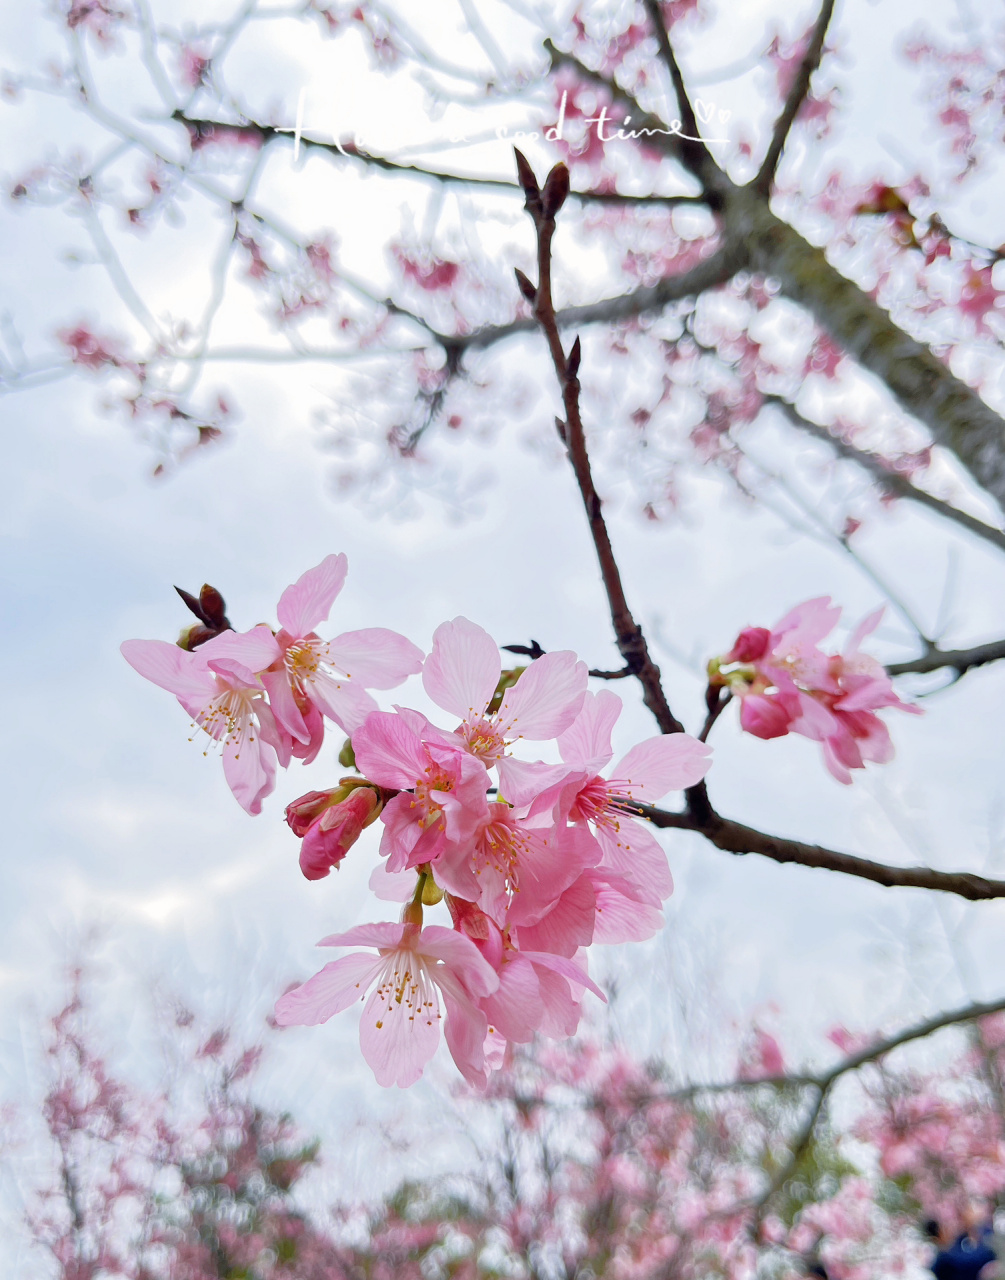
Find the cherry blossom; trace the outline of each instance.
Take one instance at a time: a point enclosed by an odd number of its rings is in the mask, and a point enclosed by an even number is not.
[[[502,758],[509,743],[518,739],[543,740],[555,737],[571,724],[582,704],[587,682],[587,667],[568,651],[548,653],[523,670],[515,685],[505,690],[497,712],[488,712],[502,672],[498,647],[485,630],[461,616],[436,628],[431,652],[423,667],[423,684],[428,695],[437,705],[462,719],[456,731],[470,752],[490,765]]]
[[[326,620],[344,584],[349,565],[345,555],[332,555],[305,573],[282,594],[276,611],[281,628],[276,637],[282,659],[262,677],[278,721],[294,741],[293,753],[309,762],[316,757],[323,739],[323,716],[327,716],[350,734],[378,706],[364,689],[390,689],[421,669],[423,656],[417,647],[402,636],[380,627],[343,633],[328,642],[321,639],[314,629]]]
[[[272,792],[275,783],[276,753],[287,750],[287,742],[266,699],[261,673],[279,657],[278,645],[268,626],[261,625],[246,633],[224,632],[191,653],[160,640],[130,640],[120,646],[123,656],[141,675],[175,695],[199,728],[221,745],[225,777],[236,798],[249,814],[259,814],[263,798]]]
[[[514,804],[528,806],[532,813],[553,803],[569,822],[589,824],[602,848],[600,867],[622,878],[621,891],[627,881],[630,901],[634,890],[642,890],[637,899],[656,906],[672,893],[673,883],[665,853],[649,829],[626,812],[626,803],[655,803],[671,790],[688,788],[703,779],[711,764],[711,748],[686,734],[662,735],[637,744],[615,765],[610,779],[599,775],[613,757],[611,734],[624,706],[620,697],[606,690],[586,695],[580,715],[558,739],[559,751],[567,767],[532,765],[506,758],[499,767],[502,790]],[[617,880],[605,882],[612,910],[619,892]]]
[[[857,626],[842,654],[825,654],[817,645],[835,626],[841,611],[825,596],[802,603],[785,616],[771,631],[761,627],[745,628],[730,651],[709,664],[711,685],[724,685],[741,700],[740,718],[743,729],[765,740],[795,732],[821,743],[827,768],[840,783],[851,784],[851,769],[864,768],[866,761],[885,762],[892,758],[894,750],[889,731],[874,712],[890,707],[920,715],[920,708],[900,701],[884,668],[876,659],[860,650],[861,643],[877,627],[884,610],[872,613]]]
[[[442,998],[446,1014],[445,1039],[457,1067],[471,1083],[484,1083],[485,1072],[483,1046],[488,1020],[475,1001],[498,989],[499,978],[469,939],[454,930],[436,926],[421,927],[421,908],[417,918],[398,924],[368,924],[322,939],[320,946],[366,946],[378,948],[378,958],[356,952],[329,963],[303,985],[279,998],[275,1016],[280,1025],[318,1025],[351,1005],[373,986],[360,1021],[360,1046],[380,1085],[406,1087],[418,1080],[439,1043]]]

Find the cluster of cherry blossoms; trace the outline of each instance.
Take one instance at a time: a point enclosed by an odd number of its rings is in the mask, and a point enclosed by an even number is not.
[[[441,1020],[450,1054],[467,1081],[481,1085],[504,1061],[507,1045],[528,1043],[537,1033],[561,1039],[577,1031],[585,991],[604,997],[587,973],[588,946],[648,939],[663,923],[662,904],[674,888],[667,857],[637,808],[700,783],[710,766],[710,747],[683,732],[638,742],[612,769],[612,734],[623,704],[611,691],[589,692],[587,666],[568,650],[538,656],[525,668],[503,671],[499,646],[483,629],[462,616],[437,627],[428,656],[403,636],[380,627],[319,637],[347,574],[346,556],[332,554],[281,594],[276,631],[263,623],[242,634],[233,630],[216,591],[182,596],[200,621],[177,642],[127,640],[121,650],[136,671],[173,694],[221,752],[227,782],[246,811],[256,815],[275,784],[277,767],[317,758],[329,720],[348,735],[338,761],[357,770],[329,790],[308,792],[287,806],[287,822],[301,840],[300,867],[308,880],[322,879],[339,866],[366,827],[381,820],[380,860],[369,880],[377,898],[404,903],[399,922],[366,923],[322,939],[321,946],[370,949],[345,954],[278,1001],[278,1023],[317,1025],[362,999],[361,1048],[380,1084],[406,1086],[417,1080],[438,1046]],[[875,613],[857,629],[843,655],[825,655],[817,647],[840,613],[821,598],[802,604],[773,629],[745,629],[730,652],[710,665],[710,696],[726,688],[741,699],[741,726],[764,739],[795,731],[822,742],[829,769],[840,781],[851,781],[848,770],[892,755],[889,735],[874,710],[901,705],[883,668],[858,647],[880,618]],[[420,671],[426,697],[451,718],[444,727],[413,708],[380,709],[369,691],[392,689]],[[442,904],[452,925],[424,924],[425,909]]]
[[[301,869],[312,880],[337,867],[366,826],[381,818],[380,862],[370,880],[377,897],[405,902],[400,922],[364,924],[324,939],[320,945],[375,949],[343,956],[278,1001],[276,1016],[281,1025],[322,1023],[369,992],[359,1028],[362,1049],[380,1084],[413,1084],[437,1048],[442,1020],[448,1049],[466,1079],[481,1084],[502,1061],[507,1043],[526,1043],[538,1032],[561,1038],[576,1032],[584,991],[603,995],[588,976],[585,949],[593,943],[641,940],[657,932],[673,883],[665,853],[648,828],[625,809],[697,783],[709,768],[710,748],[687,735],[659,736],[634,746],[607,777],[601,775],[612,759],[611,734],[623,706],[615,694],[587,691],[587,668],[571,651],[546,654],[521,671],[503,673],[498,646],[484,630],[462,617],[438,627],[428,657],[399,634],[376,628],[323,639],[317,634],[346,578],[347,558],[332,555],[286,590],[278,603],[279,631],[262,624],[242,634],[228,628],[221,606],[179,644],[134,639],[121,647],[133,668],[177,697],[196,725],[221,747],[226,778],[241,806],[255,815],[275,784],[276,766],[317,757],[328,719],[350,736],[341,756],[359,771],[328,791],[309,793],[287,806],[288,823],[301,840]],[[421,670],[425,693],[454,720],[442,728],[414,709],[379,710],[368,690],[392,688]],[[519,742],[555,742],[558,764],[518,758],[510,751]],[[424,909],[443,902],[453,926],[424,925]]]
[[[860,651],[861,642],[878,626],[883,609],[870,614],[854,630],[842,654],[827,654],[817,646],[835,627],[842,611],[825,596],[804,602],[785,615],[773,628],[751,627],[742,630],[730,652],[709,663],[710,687],[724,687],[741,700],[740,723],[747,732],[766,740],[794,732],[821,743],[827,769],[840,783],[851,784],[851,769],[863,769],[866,761],[885,763],[893,757],[894,749],[887,727],[875,713],[888,706],[920,715],[920,708],[900,701],[889,676],[878,660]]]

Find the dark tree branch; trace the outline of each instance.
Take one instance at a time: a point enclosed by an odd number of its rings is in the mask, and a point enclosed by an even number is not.
[[[826,34],[834,9],[834,0],[824,0],[808,46],[787,96],[783,109],[775,125],[765,158],[753,184],[755,189],[766,196],[769,191],[788,136],[795,119],[809,92],[811,77],[820,64]]]
[[[923,867],[897,867],[795,840],[771,835],[722,817],[711,809],[706,817],[689,812],[672,812],[626,800],[620,807],[647,820],[657,827],[690,830],[702,835],[719,849],[739,855],[758,854],[781,864],[793,864],[829,870],[864,879],[885,887],[910,887],[952,893],[972,902],[1005,898],[1005,881],[992,880],[970,872],[945,872]]]
[[[703,141],[694,141],[700,137],[699,125],[685,85],[681,71],[671,43],[659,0],[644,0],[645,8],[656,37],[661,57],[669,72],[680,115],[683,130],[689,137],[680,139],[681,157],[684,164],[694,174],[704,180],[709,171],[719,169]]]
[[[317,150],[393,174],[408,175],[441,183],[499,190],[507,193],[523,195],[519,184],[508,180],[456,174],[398,162],[362,150],[352,143],[329,142],[301,133],[300,145],[306,149]],[[204,140],[213,136],[214,131],[260,138],[264,145],[280,138],[292,143],[295,131],[247,120],[234,124],[190,116],[181,110],[176,110],[171,118],[187,127],[193,140]],[[570,198],[581,202],[628,206],[654,204],[671,206],[679,204],[705,204],[701,195],[635,195],[623,193],[587,190],[570,192]]]
[[[944,650],[934,647],[917,659],[888,665],[886,669],[893,676],[911,673],[929,673],[945,668],[955,670],[958,677],[970,670],[1005,658],[1005,640],[999,640],[961,650]]]
[[[577,377],[582,350],[577,336],[568,357],[563,350],[552,294],[551,275],[552,257],[551,246],[556,227],[555,218],[568,188],[568,172],[562,163],[553,168],[541,192],[520,153],[516,152],[526,195],[526,207],[534,222],[538,243],[538,280],[536,288],[535,317],[545,335],[562,395],[565,414],[563,434],[588,520],[608,601],[617,644],[627,667],[637,676],[644,690],[644,702],[655,717],[663,733],[683,732],[683,727],[670,710],[662,687],[660,672],[650,656],[646,640],[629,607],[603,513],[601,500],[594,486],[579,404],[580,385]]]
[[[583,326],[596,323],[610,323],[644,314],[662,311],[669,303],[691,297],[727,282],[744,265],[742,253],[734,249],[721,248],[689,270],[663,279],[654,285],[641,287],[631,293],[560,310],[554,314],[558,329]],[[488,326],[451,339],[461,349],[483,349],[516,334],[531,331],[539,327],[534,319],[520,319],[500,326]]]
[[[858,448],[834,435],[825,427],[806,419],[791,402],[777,395],[767,395],[764,402],[779,407],[792,425],[809,435],[828,444],[842,459],[852,460],[878,480],[881,488],[887,493],[924,506],[995,546],[1000,550],[1005,550],[1005,532],[987,524],[916,486],[904,476],[897,472],[879,455]]]

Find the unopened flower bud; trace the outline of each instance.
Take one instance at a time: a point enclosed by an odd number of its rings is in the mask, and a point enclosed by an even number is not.
[[[745,663],[754,662],[762,658],[767,651],[771,633],[768,629],[761,627],[750,627],[741,631],[731,651],[723,657],[722,662],[727,663],[738,662]]]
[[[377,818],[383,807],[384,800],[379,790],[358,779],[344,779],[341,786],[330,791],[309,793],[287,807],[287,821],[295,833],[303,836],[300,857],[300,867],[306,878],[313,880],[326,877],[333,866],[337,867],[365,828]]]

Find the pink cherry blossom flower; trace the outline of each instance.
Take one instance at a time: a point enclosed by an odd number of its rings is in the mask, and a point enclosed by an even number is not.
[[[615,766],[609,779],[599,773],[612,759],[611,732],[623,708],[620,697],[606,690],[586,695],[578,718],[557,740],[565,766],[547,766],[506,759],[499,764],[501,791],[515,806],[530,805],[530,814],[555,804],[562,821],[590,824],[602,849],[601,867],[624,877],[651,896],[648,900],[656,905],[671,894],[673,883],[665,853],[649,828],[624,811],[625,802],[655,803],[672,789],[683,789],[697,783],[710,769],[711,748],[686,734],[661,735],[637,744]]]
[[[385,827],[380,851],[388,857],[387,870],[394,872],[429,862],[434,864],[438,884],[471,900],[478,896],[478,882],[470,863],[471,842],[487,819],[489,778],[483,762],[466,751],[456,737],[434,731],[420,714],[401,709],[397,713],[373,712],[351,737],[357,765],[367,778],[381,786],[400,791],[386,806],[381,816]]]
[[[600,861],[600,850],[585,830],[560,824],[543,826],[519,817],[510,805],[499,802],[488,803],[487,819],[476,833],[470,857],[478,891],[477,900],[482,908],[500,927],[535,924],[554,907],[586,869]]]
[[[378,957],[356,952],[331,962],[301,986],[278,999],[275,1018],[280,1025],[316,1025],[347,1008],[374,986],[360,1020],[360,1046],[380,1085],[406,1087],[418,1080],[439,1044],[442,999],[446,1014],[445,1039],[456,1065],[471,1084],[485,1083],[484,1043],[488,1020],[476,1002],[497,990],[500,979],[468,938],[451,929],[408,922],[366,924],[321,940],[320,946],[366,946],[378,948]]]
[[[919,714],[920,709],[900,701],[884,668],[875,658],[861,652],[861,641],[877,627],[883,612],[882,608],[865,618],[854,632],[843,654],[828,655],[819,649],[819,642],[832,630],[841,613],[827,596],[804,602],[784,617],[770,632],[763,628],[748,628],[741,632],[732,650],[711,666],[712,679],[727,685],[741,701],[740,726],[756,736],[767,739],[795,732],[821,743],[827,768],[840,783],[851,783],[851,769],[864,768],[866,761],[885,762],[892,758],[894,751],[887,726],[873,713],[888,706]],[[731,671],[721,672],[721,667],[740,664]]]
[[[276,608],[281,628],[276,637],[280,659],[262,677],[278,722],[294,741],[293,753],[310,761],[315,757],[323,739],[323,715],[351,734],[378,705],[364,690],[394,688],[422,668],[422,652],[404,637],[383,628],[370,628],[342,634],[329,641],[322,640],[314,629],[326,620],[348,572],[347,557],[343,554],[329,556],[284,591]]]
[[[174,694],[192,718],[222,749],[224,774],[239,803],[251,814],[260,813],[262,799],[272,791],[275,782],[276,753],[288,752],[288,743],[265,699],[261,673],[279,657],[279,648],[270,629],[262,624],[245,633],[225,632],[189,653],[176,645],[156,640],[129,640],[120,645],[123,656],[141,675]]]
[[[551,652],[531,663],[505,693],[498,711],[491,715],[487,712],[502,671],[498,647],[485,630],[461,616],[435,629],[432,651],[423,666],[423,683],[428,696],[439,706],[463,720],[456,731],[470,752],[490,766],[502,757],[509,742],[522,738],[538,741],[555,737],[571,724],[582,704],[587,684],[587,667],[570,651]]]

